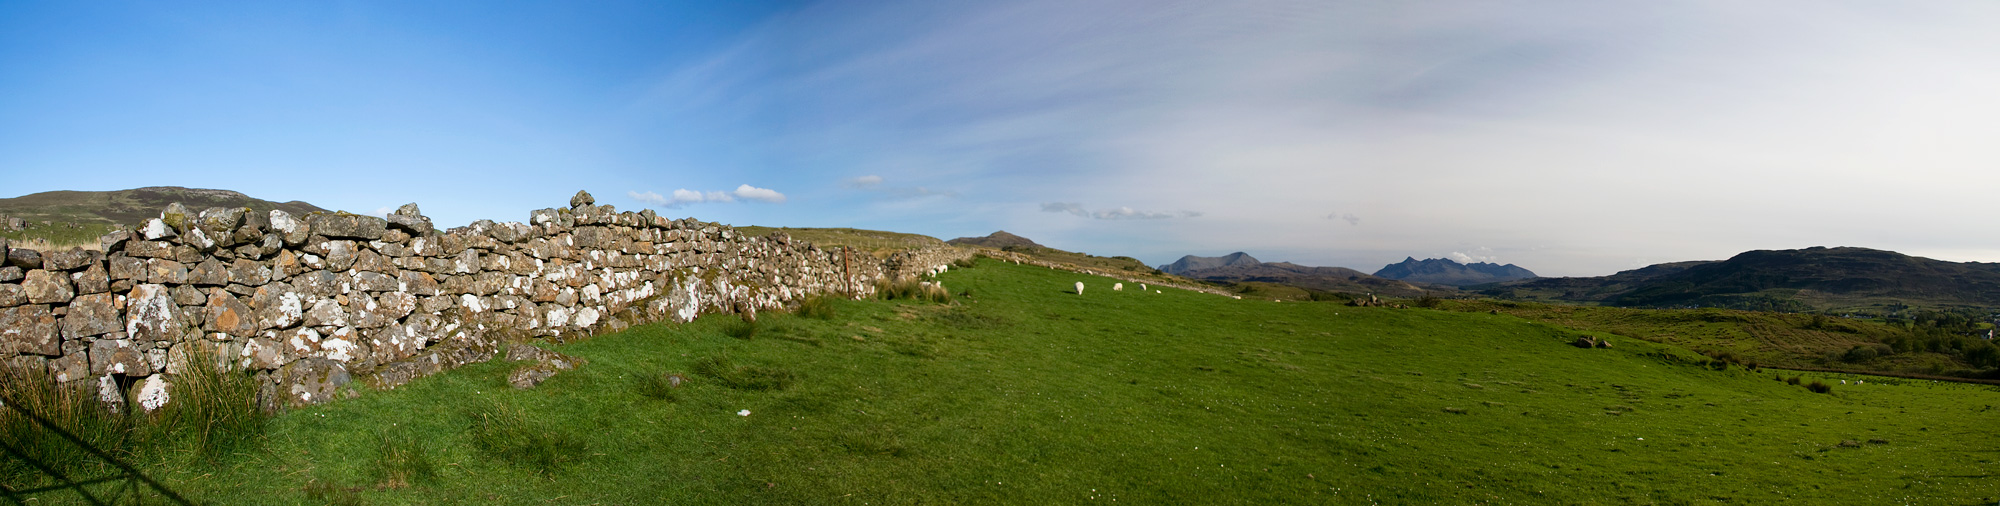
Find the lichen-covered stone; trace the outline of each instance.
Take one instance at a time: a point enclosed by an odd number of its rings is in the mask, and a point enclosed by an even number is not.
[[[228,276],[230,283],[239,284],[247,286],[259,286],[270,282],[272,278],[272,269],[256,261],[245,259],[237,259],[229,265]]]
[[[63,356],[51,359],[47,363],[48,372],[54,380],[60,383],[66,383],[87,378],[91,376],[89,369],[88,355],[87,351],[80,353],[67,353]]]
[[[387,227],[388,222],[384,219],[371,216],[339,213],[335,214],[315,214],[307,218],[312,234],[335,239],[355,239],[372,240],[381,238]]]
[[[9,356],[18,354],[57,355],[61,352],[58,323],[49,306],[40,304],[0,308],[0,356]]]
[[[171,290],[173,302],[178,305],[184,307],[201,306],[206,304],[207,296],[202,290],[191,285],[176,285]]]
[[[404,271],[397,276],[398,290],[421,296],[430,296],[439,294],[439,285],[434,277],[427,273],[412,271]]]
[[[119,255],[114,255],[107,259],[108,274],[112,280],[135,279],[141,279],[147,276],[146,268],[147,264],[145,259]]]
[[[304,314],[304,296],[288,283],[277,282],[258,287],[252,297],[250,305],[256,317],[258,326],[263,329],[287,329],[301,322]]]
[[[239,361],[238,366],[247,370],[273,370],[283,365],[284,361],[283,349],[273,340],[261,338],[254,338],[246,342],[243,348],[239,353]]]
[[[332,298],[323,298],[314,302],[310,309],[306,310],[303,317],[304,325],[316,327],[338,327],[348,325],[347,314],[344,308]]]
[[[18,284],[5,283],[0,285],[0,308],[12,307],[27,304],[28,300],[26,289]]]
[[[186,265],[177,261],[157,258],[147,259],[148,274],[147,281],[154,284],[170,284],[177,285],[189,283],[189,271]]]
[[[21,281],[25,276],[25,271],[21,268],[16,266],[8,265],[0,268],[0,283],[9,283]]]
[[[392,214],[387,216],[386,223],[392,230],[400,230],[414,236],[422,236],[430,234],[433,230],[433,225],[428,218],[420,216],[410,216],[399,214]]]
[[[306,242],[311,234],[310,227],[302,220],[296,218],[286,211],[274,209],[268,213],[271,231],[279,235],[286,246],[298,246]]]
[[[110,374],[136,376],[151,374],[154,370],[151,363],[145,359],[144,354],[129,340],[100,339],[92,342],[88,351],[92,375],[105,375]]]
[[[324,358],[303,358],[285,367],[282,376],[281,390],[286,394],[287,404],[294,407],[309,405],[332,400],[339,390],[351,382],[351,376],[343,364],[337,361]]]
[[[70,274],[75,290],[80,294],[102,293],[110,290],[110,279],[103,263],[94,263],[80,272],[74,272]]]
[[[102,260],[103,252],[72,247],[71,249],[50,252],[44,255],[44,269],[70,271],[83,269]]]
[[[75,296],[75,290],[66,272],[40,269],[28,270],[22,285],[25,289],[29,301],[36,304],[65,303]]]
[[[399,282],[395,277],[377,272],[362,271],[353,274],[353,289],[371,292],[384,292],[395,291],[399,289]]]
[[[197,227],[207,232],[212,238],[232,244],[237,229],[243,222],[244,216],[250,209],[242,207],[223,208],[219,207],[212,207],[201,212],[198,217]]]
[[[234,295],[225,290],[211,288],[205,310],[204,330],[227,334],[231,336],[245,338],[253,336],[260,330],[250,309]]]
[[[228,284],[229,280],[228,268],[224,263],[213,258],[209,258],[202,261],[188,272],[188,281],[193,284],[203,286],[220,286]]]
[[[121,330],[124,323],[116,296],[107,292],[79,296],[70,302],[67,313],[63,316],[61,325],[65,339],[78,339],[105,334]]]

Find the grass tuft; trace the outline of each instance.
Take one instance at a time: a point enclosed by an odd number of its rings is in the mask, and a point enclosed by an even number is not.
[[[679,374],[669,373],[647,373],[638,375],[635,384],[635,390],[643,397],[650,399],[671,402],[677,402],[679,398],[679,389],[685,382],[685,378]]]
[[[371,468],[371,476],[379,488],[396,489],[434,481],[437,477],[437,466],[431,457],[431,451],[427,444],[406,426],[396,424],[382,432],[377,438],[376,453]]]
[[[798,310],[798,315],[808,318],[823,320],[830,320],[835,318],[837,312],[832,296],[818,295],[803,299]]]
[[[93,382],[81,381],[58,386],[43,368],[17,369],[0,365],[0,393],[9,405],[28,410],[95,447],[117,453],[126,451],[135,440],[132,436],[135,418],[113,413],[97,400]],[[11,408],[0,408],[0,441],[24,453],[27,458],[67,474],[100,470],[96,459],[85,450]],[[28,462],[10,455],[0,458],[0,483],[15,489],[40,483],[41,474]]]
[[[212,461],[224,455],[248,449],[260,440],[270,416],[257,406],[258,381],[251,375],[232,366],[216,367],[204,360],[191,360],[182,372],[173,377],[171,396],[155,429],[167,438],[184,437],[194,456]],[[213,357],[212,351],[199,348],[187,352],[194,357]]]
[[[471,434],[474,445],[480,450],[490,455],[531,469],[545,476],[553,475],[563,467],[576,461],[586,448],[583,439],[574,432],[529,419],[521,409],[501,404],[472,414]]]
[[[708,357],[694,362],[693,371],[699,375],[709,377],[732,389],[758,391],[770,391],[783,390],[792,384],[796,379],[794,374],[787,370],[773,367],[738,365],[732,363],[726,358]]]
[[[759,324],[755,321],[751,320],[741,320],[727,323],[722,330],[724,334],[730,337],[747,340],[753,338],[760,330]]]

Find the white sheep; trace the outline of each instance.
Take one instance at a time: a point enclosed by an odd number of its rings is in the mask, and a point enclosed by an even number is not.
[[[1122,283],[1115,283],[1113,289],[1115,291],[1122,291],[1123,287]]]
[[[1079,294],[1079,295],[1083,292],[1084,288],[1084,283],[1080,281],[1075,283],[1075,293]]]
[[[1141,288],[1141,291],[1145,291],[1149,289],[1146,284],[1142,283],[1140,284]]]

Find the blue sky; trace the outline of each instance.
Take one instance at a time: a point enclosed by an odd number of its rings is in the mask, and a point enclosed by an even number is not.
[[[366,213],[415,201],[440,224],[524,219],[529,209],[560,206],[580,188],[607,204],[733,224],[887,229],[950,238],[1007,230],[1055,247],[1167,263],[1183,254],[1218,255],[1240,250],[1264,259],[1372,270],[1407,256],[1512,262],[1546,275],[1600,275],[1657,262],[1723,258],[1748,249],[1859,245],[1959,261],[2000,261],[1989,218],[2000,187],[2000,36],[2000,5],[1987,2],[1655,2],[1091,1],[889,2],[286,2],[280,3],[0,2],[0,195],[170,185],[224,189]]]

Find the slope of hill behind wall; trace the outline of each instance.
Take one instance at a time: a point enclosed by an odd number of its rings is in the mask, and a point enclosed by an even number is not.
[[[0,361],[16,367],[45,368],[57,382],[92,381],[132,388],[171,378],[169,363],[179,363],[198,346],[212,346],[258,376],[268,406],[312,404],[346,393],[352,377],[382,388],[492,356],[504,341],[538,336],[563,339],[655,320],[687,321],[702,313],[766,311],[817,293],[860,298],[873,292],[875,279],[919,274],[971,253],[941,249],[904,251],[884,259],[820,248],[784,235],[748,236],[728,226],[660,217],[649,211],[620,213],[579,191],[569,207],[534,210],[526,223],[481,221],[449,231],[436,230],[411,204],[386,219],[342,213],[244,213],[240,207],[191,215],[174,212],[146,220],[136,231],[115,231],[101,238],[102,251],[75,249],[45,252],[13,248],[0,281]]]

